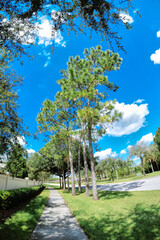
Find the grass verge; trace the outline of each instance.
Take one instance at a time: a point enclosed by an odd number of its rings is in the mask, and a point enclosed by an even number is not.
[[[74,215],[87,235],[88,235],[90,240],[104,240],[108,239],[117,240],[160,240],[160,191],[127,192],[113,192],[99,191],[99,201],[92,201],[92,197],[85,198],[85,192],[72,198],[71,192],[66,192],[59,190],[60,193],[65,200]]]
[[[30,203],[26,205],[24,209],[15,213],[12,217],[7,219],[3,224],[0,224],[0,239],[3,240],[3,239],[8,240],[27,240],[30,238],[31,234],[35,227],[42,213],[48,199],[49,194],[49,190],[45,189],[40,195],[33,199]]]

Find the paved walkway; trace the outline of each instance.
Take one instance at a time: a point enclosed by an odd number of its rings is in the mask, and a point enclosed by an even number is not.
[[[50,193],[49,200],[46,206],[32,235],[30,239],[31,240],[40,240],[44,239],[49,240],[86,240],[88,239],[81,228],[77,221],[73,216],[70,211],[68,207],[59,193],[55,190],[51,188],[50,189]]]

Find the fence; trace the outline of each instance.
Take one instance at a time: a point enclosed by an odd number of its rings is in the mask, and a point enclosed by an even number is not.
[[[42,184],[42,182],[40,181],[33,180],[29,180],[29,178],[22,179],[20,178],[12,178],[12,177],[8,175],[4,175],[0,174],[0,190],[4,190],[15,189],[31,187],[37,186]]]

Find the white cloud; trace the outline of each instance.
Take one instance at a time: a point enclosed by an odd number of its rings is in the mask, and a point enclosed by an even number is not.
[[[113,149],[109,148],[108,149],[101,151],[96,152],[94,155],[94,157],[99,157],[99,160],[103,160],[104,159],[112,154],[112,150]]]
[[[150,56],[151,61],[154,61],[154,64],[160,64],[160,49],[159,49],[155,51],[155,53]]]
[[[99,157],[99,159],[100,161],[108,157],[113,157],[113,158],[117,156],[117,155],[116,151],[112,152],[112,148],[108,148],[108,149],[101,151],[96,152],[94,155],[94,157]]]
[[[26,144],[24,136],[18,136],[17,138],[20,145],[24,147]]]
[[[133,102],[135,103],[141,103],[145,101],[144,99],[139,99],[135,101]]]
[[[7,155],[5,153],[4,155],[0,155],[0,160],[5,161],[7,161]]]
[[[132,146],[133,145],[130,145],[127,147],[128,151]]]
[[[152,135],[154,134],[150,133],[146,135],[144,135],[138,142],[137,140],[137,144],[142,143],[144,143],[148,145],[152,143],[153,141],[154,136]]]
[[[156,64],[160,64],[160,47],[159,49],[154,52],[156,53],[153,53],[150,57],[151,61],[153,61],[155,65]],[[157,34],[157,38],[159,38],[160,36],[160,31],[158,31]]]
[[[149,104],[144,104],[138,105],[134,103],[130,104],[120,103],[117,102],[115,105],[115,108],[117,111],[122,113],[122,117],[118,122],[114,122],[111,127],[110,125],[104,124],[104,126],[108,127],[107,132],[108,135],[119,137],[124,135],[128,135],[132,133],[137,132],[142,126],[143,128],[146,119],[145,116],[149,114],[148,105]]]
[[[120,154],[122,154],[122,155],[127,153],[126,150],[121,150]]]
[[[27,149],[28,154],[34,154],[35,152],[35,150],[31,149]]]
[[[134,22],[133,18],[128,14],[123,12],[122,11],[119,15],[123,22],[126,23],[130,23],[130,24]]]
[[[66,42],[64,41],[62,36],[60,30],[53,30],[52,26],[51,21],[49,21],[46,17],[42,17],[39,19],[40,21],[41,22],[36,24],[36,25],[38,29],[37,31],[38,43],[40,45],[44,45],[45,47],[53,44],[53,39],[56,44],[56,45],[60,45],[64,47],[65,47]]]
[[[157,34],[157,38],[159,38],[160,36],[160,31],[158,31]]]
[[[118,154],[117,154],[115,150],[111,155],[111,157],[114,157],[112,158],[117,157]]]

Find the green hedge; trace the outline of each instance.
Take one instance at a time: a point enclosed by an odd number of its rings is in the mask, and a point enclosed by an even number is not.
[[[9,190],[5,191],[5,190],[0,191],[0,210],[7,210],[13,208],[17,206],[21,203],[25,202],[29,200],[33,197],[40,193],[45,187],[41,185],[42,186],[27,188],[23,188],[19,189]]]

